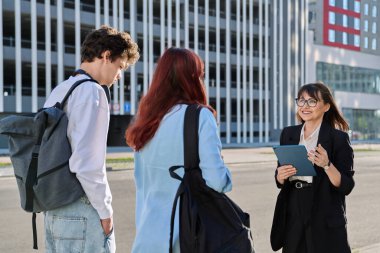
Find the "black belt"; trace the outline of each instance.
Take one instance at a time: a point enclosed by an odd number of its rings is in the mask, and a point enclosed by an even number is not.
[[[312,186],[312,183],[308,183],[303,181],[294,180],[296,181],[293,181],[291,182],[294,187],[294,188],[299,189],[310,187]]]

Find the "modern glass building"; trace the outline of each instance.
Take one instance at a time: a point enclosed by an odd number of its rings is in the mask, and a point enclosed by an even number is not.
[[[192,49],[204,59],[205,67],[205,83],[210,104],[216,108],[219,128],[223,143],[245,143],[252,144],[278,141],[278,135],[282,128],[296,123],[294,98],[297,90],[305,81],[305,59],[308,4],[305,0],[160,0],[4,0],[0,4],[0,21],[3,25],[0,30],[0,113],[11,113],[34,112],[39,108],[55,86],[69,76],[80,65],[80,45],[87,33],[103,24],[108,24],[122,30],[128,31],[137,40],[141,50],[141,57],[137,64],[126,71],[119,83],[112,87],[111,113],[115,115],[134,115],[138,107],[138,101],[147,90],[158,58],[167,47],[183,47]]]
[[[330,0],[319,1],[311,0],[309,10],[310,33],[308,37],[307,64],[308,81],[322,80],[334,91],[334,95],[345,117],[349,121],[353,140],[380,140],[380,92],[380,52],[379,45],[380,35],[377,31],[377,25],[380,21],[379,12],[379,2],[371,0],[342,0],[338,1]]]

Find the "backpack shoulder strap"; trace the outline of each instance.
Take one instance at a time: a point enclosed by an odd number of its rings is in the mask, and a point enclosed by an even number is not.
[[[56,104],[56,107],[63,109],[64,106],[67,100],[71,94],[74,90],[76,88],[81,84],[88,81],[98,83],[96,80],[92,79],[81,79],[74,83],[68,91],[65,96],[62,100],[61,102]]]
[[[185,169],[190,169],[198,167],[200,162],[198,150],[199,140],[198,134],[199,118],[200,113],[202,106],[195,104],[193,104],[188,106],[185,113],[184,128],[184,165]]]
[[[199,166],[198,143],[198,133],[199,115],[202,108],[201,106],[194,104],[188,106],[185,113],[184,126],[184,157],[185,163],[184,165],[185,171]],[[177,204],[179,198],[184,192],[184,186],[182,182],[181,182],[174,199],[171,215],[170,226],[169,251],[169,253],[173,253],[173,241],[174,223]],[[177,169],[184,166],[172,166],[169,170],[171,176],[181,181],[183,179],[173,172]]]

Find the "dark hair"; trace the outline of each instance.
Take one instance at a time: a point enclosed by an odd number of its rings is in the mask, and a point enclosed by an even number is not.
[[[159,126],[160,123],[165,114],[175,105],[180,103],[191,104],[197,104],[205,106],[215,113],[215,111],[209,106],[207,106],[207,101],[203,81],[204,74],[203,63],[199,56],[187,49],[175,48],[169,48],[164,53],[159,60],[149,89],[147,93],[141,100],[138,111],[134,119],[126,131],[126,140],[129,145],[137,151],[144,147],[147,142],[152,139]]]
[[[321,82],[313,83],[304,85],[299,89],[297,97],[299,98],[304,92],[318,101],[322,99],[324,103],[330,104],[330,109],[325,113],[323,117],[323,121],[328,123],[331,127],[341,129],[339,130],[348,131],[349,129],[349,125],[343,117],[341,113],[338,109],[331,92],[329,88],[325,84]],[[297,118],[300,122],[304,122],[297,112]]]
[[[102,53],[108,50],[110,51],[110,57],[111,61],[113,61],[120,57],[120,58],[127,59],[127,65],[133,65],[139,58],[139,49],[137,43],[133,41],[130,35],[126,32],[119,32],[115,29],[108,26],[104,25],[100,27],[100,28],[89,33],[82,44],[81,51],[81,62],[92,62],[96,58],[101,58]]]

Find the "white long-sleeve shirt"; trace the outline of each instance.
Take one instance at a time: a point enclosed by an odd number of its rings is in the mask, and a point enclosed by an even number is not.
[[[101,219],[105,219],[111,217],[113,213],[112,204],[112,197],[107,178],[106,173],[105,159],[106,155],[106,143],[110,116],[108,103],[106,95],[103,89],[99,84],[92,82],[84,82],[75,89],[67,101],[64,109],[68,117],[68,124],[67,135],[71,145],[72,150],[72,154],[69,161],[70,170],[75,173],[92,205],[97,211]],[[53,91],[45,103],[43,107],[51,107],[57,102],[61,102],[67,92],[75,82],[84,78],[88,79],[87,75],[80,75],[72,77],[58,85]]]

